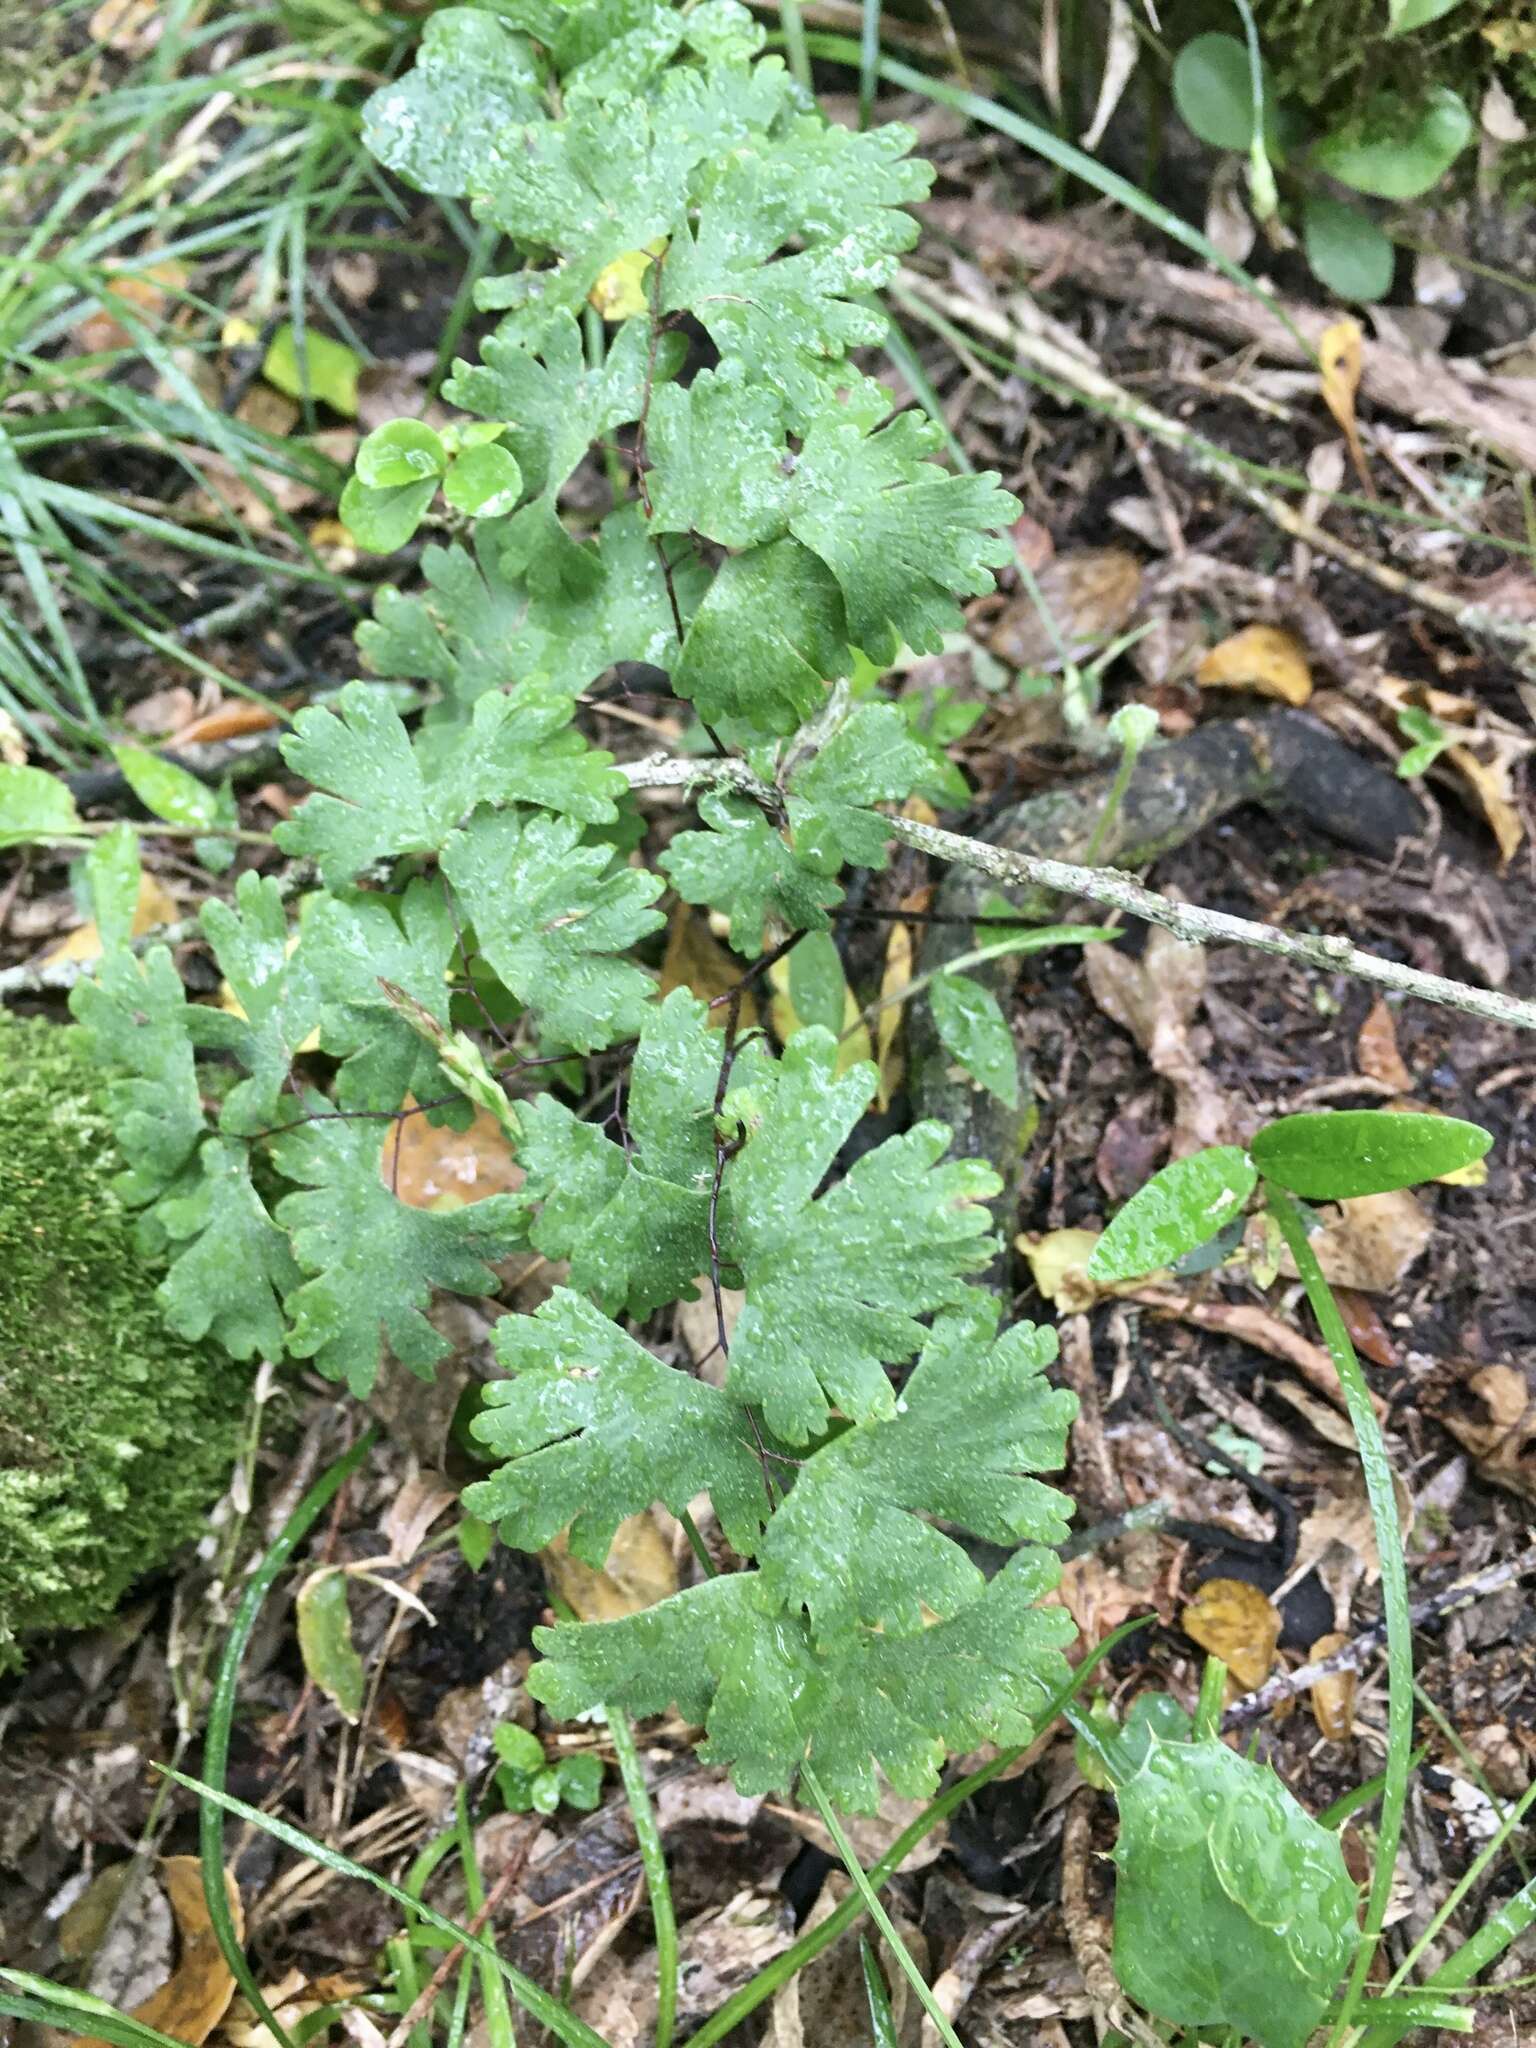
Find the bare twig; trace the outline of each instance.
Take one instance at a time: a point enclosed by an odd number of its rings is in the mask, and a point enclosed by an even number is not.
[[[1319,1680],[1342,1672],[1359,1670],[1386,1642],[1386,1623],[1379,1623],[1361,1633],[1336,1653],[1275,1677],[1233,1703],[1223,1715],[1223,1729],[1241,1726],[1268,1713],[1274,1706],[1307,1690]],[[1536,1572],[1536,1544],[1512,1559],[1486,1568],[1412,1604],[1409,1617],[1414,1627],[1471,1604]]]
[[[1341,936],[1287,932],[1273,926],[1169,899],[1147,889],[1132,875],[1110,868],[1096,869],[1006,849],[903,817],[888,817],[890,836],[931,856],[986,873],[1001,883],[1041,887],[1067,897],[1081,897],[1166,929],[1189,944],[1234,943],[1324,972],[1345,974],[1371,985],[1394,990],[1509,1026],[1536,1030],[1536,1001],[1483,989],[1368,953]],[[677,758],[658,754],[628,765],[625,771],[633,788],[685,787],[697,782],[724,784],[770,808],[778,794],[759,781],[745,762]]]

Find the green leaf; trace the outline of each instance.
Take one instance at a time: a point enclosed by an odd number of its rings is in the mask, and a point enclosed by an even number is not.
[[[542,1044],[588,1052],[638,1032],[655,987],[649,974],[618,956],[665,920],[652,906],[663,887],[659,876],[613,864],[611,848],[582,844],[582,826],[574,819],[511,809],[478,815],[445,845],[440,863],[475,930],[478,949],[503,984],[535,1014]]]
[[[1072,1512],[1070,1499],[1028,1474],[1062,1466],[1076,1399],[1042,1378],[1057,1349],[1055,1333],[1021,1322],[997,1339],[998,1304],[972,1289],[962,1309],[939,1317],[891,1417],[845,1430],[820,1447],[797,1471],[792,1489],[773,1517],[758,1553],[766,1584],[786,1606],[806,1608],[817,1647],[827,1651],[867,1627],[897,1638],[921,1633],[933,1615],[950,1617],[981,1596],[982,1572],[936,1522],[955,1525],[986,1541],[1012,1548],[1025,1540],[1051,1545],[1065,1541]]]
[[[601,1799],[603,1772],[602,1758],[590,1752],[563,1757],[555,1768],[560,1798],[575,1811],[590,1812],[595,1810]]]
[[[1390,23],[1388,33],[1392,36],[1404,35],[1444,17],[1460,4],[1460,0],[1389,0]]]
[[[136,745],[116,745],[112,750],[115,761],[135,795],[157,817],[169,823],[207,830],[218,821],[217,795],[194,776],[170,760]]]
[[[298,329],[286,322],[275,332],[262,363],[262,375],[278,390],[295,399],[313,398],[348,417],[356,417],[358,397],[357,388],[361,362],[356,352],[346,344],[306,326],[301,342]]]
[[[220,1118],[221,1128],[229,1133],[250,1135],[287,1119],[279,1110],[296,1052],[314,1030],[320,1016],[320,995],[309,969],[307,953],[295,947],[279,882],[249,870],[239,878],[234,906],[213,898],[204,903],[200,922],[244,1018],[199,1011],[193,1025],[204,1040],[234,1051],[249,1074],[225,1098]]]
[[[307,1278],[286,1301],[292,1327],[287,1347],[295,1357],[314,1359],[320,1371],[361,1397],[372,1389],[387,1343],[400,1363],[423,1378],[451,1347],[424,1316],[435,1287],[477,1296],[493,1291],[497,1279],[488,1261],[505,1256],[523,1236],[523,1205],[516,1196],[494,1195],[455,1211],[422,1211],[401,1203],[381,1179],[382,1130],[378,1122],[331,1120],[306,1123],[277,1137],[272,1153],[279,1172],[302,1188],[280,1200],[275,1213]],[[329,1112],[324,1098],[310,1097],[300,1106],[317,1118]]]
[[[1018,1107],[1018,1054],[1009,1025],[993,993],[975,980],[962,974],[942,974],[932,983],[930,999],[935,1024],[941,1043],[969,1074],[1010,1108]]]
[[[485,518],[502,517],[513,512],[523,491],[523,478],[518,463],[509,450],[493,443],[468,448],[456,457],[444,478],[443,489],[448,503],[465,514]]]
[[[718,151],[692,188],[697,204],[696,221],[679,209],[662,278],[662,311],[695,313],[724,357],[736,357],[783,398],[789,427],[800,434],[830,408],[869,428],[889,409],[888,393],[844,362],[849,350],[882,341],[886,317],[864,301],[894,278],[899,254],[917,241],[917,225],[903,208],[928,194],[932,167],[909,158],[912,131],[894,124],[861,134],[803,115],[769,141],[752,138],[731,151]]]
[[[386,489],[370,488],[357,477],[350,479],[343,490],[338,507],[339,518],[357,544],[367,552],[386,556],[405,546],[417,531],[438,490],[438,479],[433,476]]]
[[[73,795],[64,782],[46,770],[0,762],[0,846],[20,845],[35,840],[67,835],[80,831],[81,822]]]
[[[518,1105],[518,1157],[527,1174],[526,1192],[542,1204],[531,1240],[548,1258],[569,1261],[571,1282],[612,1314],[625,1307],[639,1317],[692,1292],[692,1282],[708,1265],[707,1213],[715,1162],[713,1104],[722,1054],[721,1035],[709,1028],[707,1007],[680,988],[646,1012],[630,1074],[623,1143],[616,1142],[595,1125],[581,1121],[551,1094],[540,1095]],[[738,1059],[739,1081],[762,1087],[769,1064],[760,1044],[745,1046]]]
[[[818,1026],[837,1035],[842,1031],[846,1014],[848,990],[844,968],[834,940],[826,932],[810,932],[790,951],[788,991],[791,1005],[802,1026]]]
[[[834,577],[809,549],[788,538],[726,558],[692,621],[673,680],[677,693],[691,700],[706,723],[739,717],[766,734],[790,734],[823,707],[829,679],[848,674],[852,661],[844,603]]]
[[[495,1355],[516,1377],[490,1382],[470,1433],[499,1461],[496,1473],[465,1490],[468,1511],[497,1524],[503,1541],[529,1551],[539,1550],[569,1524],[572,1553],[597,1568],[604,1564],[619,1522],[660,1500],[680,1515],[701,1492],[709,1492],[727,1539],[743,1556],[752,1554],[769,1507],[762,1472],[740,1404],[721,1391],[656,1358],[592,1306],[562,1288],[533,1316],[504,1317],[495,1329]]]
[[[285,1328],[280,1303],[301,1279],[284,1233],[274,1224],[252,1183],[246,1149],[211,1137],[200,1147],[200,1175],[186,1192],[173,1192],[156,1205],[156,1220],[179,1249],[157,1294],[172,1328],[190,1340],[210,1335],[235,1358],[279,1359],[285,1347]]]
[[[1280,1186],[1307,1199],[1344,1199],[1391,1191],[1451,1173],[1482,1159],[1492,1145],[1492,1134],[1476,1124],[1451,1117],[1418,1113],[1368,1110],[1311,1112],[1285,1117],[1262,1128],[1252,1140],[1251,1155],[1260,1172]]]
[[[305,1579],[294,1604],[300,1654],[307,1675],[351,1724],[361,1717],[365,1694],[365,1671],[353,1641],[346,1575],[339,1570],[322,1567]]]
[[[422,420],[403,418],[390,421],[371,432],[357,450],[355,468],[359,482],[371,489],[392,489],[442,477],[448,459],[442,438]]]
[[[493,1730],[493,1747],[499,1760],[521,1774],[530,1775],[544,1768],[546,1760],[543,1746],[536,1734],[514,1723],[500,1722]]]
[[[364,107],[363,130],[365,145],[381,163],[421,191],[440,197],[482,192],[515,162],[517,128],[540,112],[540,79],[533,51],[525,37],[514,33],[488,10],[472,7],[449,7],[432,14],[425,24],[415,67],[408,76],[376,92]]]
[[[1254,139],[1255,119],[1249,52],[1244,42],[1231,34],[1212,32],[1198,36],[1183,46],[1175,62],[1172,77],[1173,99],[1182,120],[1200,140],[1213,147],[1231,151],[1248,151]]]
[[[369,893],[345,898],[322,896],[310,902],[303,924],[305,958],[322,999],[319,1032],[322,1049],[343,1061],[336,1079],[336,1102],[344,1110],[376,1113],[396,1110],[410,1094],[421,1100],[442,1093],[438,1049],[408,1024],[382,984],[401,989],[446,1032],[450,1023],[447,975],[458,942],[443,888],[424,877],[416,877],[396,899]]]
[[[1087,1270],[1092,1280],[1111,1282],[1141,1276],[1172,1264],[1213,1237],[1242,1210],[1259,1178],[1253,1160],[1238,1147],[1208,1147],[1161,1169],[1118,1212],[1094,1248]]]
[[[903,801],[928,771],[928,755],[893,704],[861,705],[811,759],[791,773],[786,801],[796,859],[814,871],[835,875],[845,862],[883,870],[888,860],[889,827],[884,819],[867,807],[881,801]]]
[[[281,750],[289,766],[319,789],[274,834],[284,851],[314,859],[332,888],[350,880],[378,860],[405,853],[439,853],[457,826],[481,803],[533,802],[595,824],[616,817],[615,797],[627,787],[609,755],[589,749],[569,724],[575,707],[570,697],[542,686],[526,685],[515,695],[488,694],[475,700],[467,727],[428,728],[413,740],[384,692],[365,683],[351,683],[337,695],[336,709],[313,707],[300,713]]]
[[[1357,1943],[1356,1896],[1337,1837],[1308,1817],[1269,1768],[1248,1761],[1214,1739],[1172,1746],[1154,1739],[1140,1770],[1121,1786],[1114,1947],[1114,1972],[1128,1995],[1156,2017],[1186,2028],[1232,2026],[1268,2048],[1300,2048],[1319,2021]]]
[[[835,879],[801,861],[793,844],[768,823],[757,803],[720,789],[702,793],[696,806],[710,831],[676,833],[658,863],[686,902],[708,905],[729,915],[731,945],[745,957],[755,957],[762,949],[765,920],[771,913],[786,925],[814,931],[826,928],[828,909],[841,899],[842,889]]]
[[[955,596],[985,594],[995,587],[991,569],[1013,559],[1011,544],[1002,532],[1019,514],[1018,502],[1000,488],[995,473],[951,477],[928,458],[943,445],[940,428],[913,410],[871,436],[852,423],[822,419],[810,426],[793,480],[789,524],[794,536],[824,559],[842,587],[851,637],[875,661],[891,662],[903,643],[918,653],[938,653],[946,635],[963,627]]]
[[[425,549],[420,563],[429,595],[411,597],[389,588],[379,591],[374,620],[359,627],[358,644],[368,667],[378,676],[419,679],[436,684],[455,710],[464,713],[485,693],[520,682],[526,670],[512,650],[529,601],[520,583],[501,571],[498,553],[485,533],[477,534],[473,554],[463,547]]]
[[[782,402],[774,392],[751,380],[739,362],[698,374],[686,389],[667,384],[654,392],[647,424],[647,452],[656,467],[652,491],[652,530],[659,533],[696,532],[727,547],[739,550],[782,537],[787,531],[787,507],[793,461],[786,442]]]
[[[127,945],[137,908],[141,881],[138,834],[133,826],[119,822],[93,843],[84,861],[86,889],[105,953]]]
[[[1385,199],[1404,200],[1419,197],[1437,183],[1472,139],[1476,123],[1462,100],[1449,86],[1432,86],[1420,103],[1406,105],[1397,94],[1380,96],[1352,121],[1320,140],[1313,153],[1319,167],[1353,189]]]
[[[788,1443],[802,1443],[824,1430],[832,1406],[857,1421],[892,1416],[897,1402],[883,1368],[910,1358],[924,1341],[920,1318],[963,1298],[963,1276],[983,1266],[991,1254],[990,1219],[982,1205],[1000,1186],[992,1169],[972,1159],[939,1164],[950,1133],[931,1121],[864,1154],[841,1180],[817,1200],[814,1194],[874,1091],[876,1074],[866,1062],[836,1075],[837,1045],[831,1033],[809,1028],[796,1033],[785,1049],[773,1098],[725,1176],[731,1203],[723,1250],[742,1274],[746,1297],[732,1344],[727,1388],[736,1397],[763,1409],[769,1430]]]
[[[70,994],[70,1009],[86,1032],[94,1058],[107,1073],[122,1076],[107,1082],[107,1104],[126,1169],[115,1184],[130,1207],[151,1203],[182,1174],[206,1131],[195,1067],[185,991],[168,949],[156,945],[139,960],[123,949],[106,952],[95,980],[80,980]]]
[[[1027,1549],[1013,1556],[968,1607],[912,1637],[895,1638],[867,1632],[834,1657],[817,1656],[806,1627],[780,1611],[756,1572],[717,1577],[618,1622],[537,1629],[534,1642],[547,1659],[529,1674],[529,1689],[563,1719],[609,1701],[640,1717],[676,1706],[683,1718],[708,1728],[700,1760],[728,1767],[743,1794],[788,1789],[802,1762],[811,1763],[831,1799],[844,1811],[874,1812],[882,1789],[875,1766],[903,1798],[927,1798],[936,1788],[944,1749],[1027,1742],[1036,1731],[1035,1720],[1068,1673],[1059,1649],[1073,1631],[1065,1612],[1036,1605],[1060,1574],[1055,1559]]]
[[[1382,299],[1391,288],[1396,256],[1394,245],[1375,221],[1358,209],[1322,195],[1308,195],[1304,205],[1304,244],[1309,266],[1322,284],[1342,298],[1367,303]]]
[[[1091,1751],[1080,1733],[1077,1748],[1080,1770],[1086,1754],[1098,1767],[1101,1776],[1095,1780],[1103,1790],[1123,1786],[1141,1770],[1156,1743],[1189,1742],[1193,1733],[1193,1717],[1168,1694],[1149,1689],[1138,1694],[1132,1702],[1123,1725],[1117,1727],[1105,1704],[1103,1720],[1096,1712],[1090,1720],[1097,1739]]]

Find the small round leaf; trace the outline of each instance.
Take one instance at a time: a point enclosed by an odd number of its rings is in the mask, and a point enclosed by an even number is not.
[[[1473,137],[1474,121],[1462,99],[1451,88],[1437,85],[1411,113],[1396,96],[1377,98],[1359,117],[1324,138],[1315,148],[1315,161],[1325,171],[1354,190],[1394,201],[1417,198],[1437,183]]]
[[[1481,1160],[1492,1143],[1491,1133],[1476,1124],[1450,1117],[1383,1110],[1307,1112],[1283,1118],[1263,1128],[1252,1141],[1252,1156],[1260,1171],[1282,1188],[1308,1199],[1343,1199],[1383,1193],[1440,1177]]]
[[[1086,1268],[1090,1280],[1111,1283],[1137,1277],[1170,1265],[1209,1240],[1240,1212],[1257,1182],[1257,1173],[1249,1156],[1237,1147],[1212,1147],[1165,1166],[1122,1207],[1096,1245]]]
[[[441,475],[447,461],[441,437],[421,420],[400,419],[389,422],[369,434],[356,453],[356,475],[366,487],[382,489],[404,486]]]
[[[1255,123],[1249,53],[1244,43],[1232,35],[1213,32],[1198,36],[1182,48],[1174,66],[1172,82],[1174,99],[1180,116],[1199,139],[1214,147],[1235,151],[1248,151],[1253,141]]]
[[[1304,246],[1310,268],[1320,282],[1339,297],[1358,302],[1373,302],[1383,298],[1392,285],[1396,250],[1387,235],[1368,215],[1342,202],[1318,194],[1307,199],[1304,214]]]
[[[339,504],[339,517],[359,546],[371,553],[388,554],[405,545],[415,532],[438,489],[436,476],[389,489],[370,488],[354,476],[346,485]]]
[[[450,504],[464,513],[486,518],[501,517],[515,509],[522,490],[522,471],[511,452],[496,443],[468,448],[453,461],[443,482],[444,494]]]

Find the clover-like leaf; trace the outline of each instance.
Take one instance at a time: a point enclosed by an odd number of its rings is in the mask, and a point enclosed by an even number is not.
[[[862,1155],[844,1177],[817,1199],[814,1193],[875,1089],[876,1071],[866,1063],[836,1075],[837,1043],[830,1032],[813,1026],[797,1033],[786,1046],[773,1099],[725,1177],[732,1201],[725,1253],[743,1274],[746,1297],[732,1343],[728,1387],[737,1397],[763,1410],[770,1431],[789,1443],[803,1443],[825,1428],[831,1406],[859,1421],[896,1414],[896,1397],[882,1368],[911,1358],[923,1341],[922,1317],[960,1300],[965,1276],[986,1264],[992,1248],[985,1202],[1001,1183],[981,1161],[940,1162],[950,1136],[945,1126],[928,1121]]]
[[[482,1296],[496,1285],[489,1261],[506,1255],[522,1237],[524,1206],[518,1197],[496,1194],[458,1210],[438,1212],[409,1207],[394,1195],[380,1174],[384,1131],[378,1121],[334,1117],[324,1099],[311,1097],[302,1106],[315,1119],[284,1132],[274,1142],[273,1157],[281,1174],[301,1187],[278,1202],[274,1216],[288,1232],[298,1264],[307,1276],[286,1301],[291,1327],[287,1348],[361,1396],[371,1391],[387,1345],[403,1365],[423,1378],[450,1348],[425,1315],[435,1288]]]
[[[546,1660],[531,1671],[528,1688],[562,1719],[606,1702],[643,1717],[675,1705],[684,1719],[707,1727],[701,1760],[728,1767],[743,1794],[788,1789],[802,1763],[812,1765],[832,1801],[846,1811],[874,1812],[880,1793],[879,1773],[905,1798],[925,1798],[935,1790],[944,1749],[1026,1742],[1069,1673],[1060,1648],[1073,1634],[1065,1611],[1037,1604],[1060,1575],[1055,1557],[1028,1549],[1015,1554],[974,1600],[947,1619],[906,1638],[866,1631],[832,1655],[817,1655],[806,1625],[781,1611],[759,1572],[717,1577],[620,1621],[539,1629],[534,1640]]]
[[[817,1644],[826,1649],[865,1625],[895,1636],[916,1634],[932,1615],[951,1616],[980,1595],[984,1577],[963,1549],[933,1523],[951,1523],[995,1544],[1059,1543],[1066,1538],[1073,1503],[1030,1474],[1062,1465],[1076,1398],[1044,1381],[1043,1368],[1057,1355],[1055,1333],[1021,1322],[997,1338],[998,1304],[972,1289],[962,1307],[939,1318],[890,1418],[861,1424],[834,1436],[802,1464],[758,1554],[767,1581],[785,1605],[806,1607]]]
[[[680,1515],[700,1492],[709,1491],[727,1539],[743,1554],[751,1554],[770,1505],[745,1415],[729,1396],[656,1358],[588,1303],[562,1288],[533,1316],[504,1317],[496,1327],[495,1354],[516,1377],[488,1383],[485,1406],[471,1431],[501,1463],[493,1476],[466,1490],[467,1511],[500,1525],[504,1541],[537,1551],[569,1524],[572,1553],[598,1568],[604,1563],[620,1520],[660,1500]]]
[[[586,1053],[638,1032],[655,987],[650,975],[618,955],[665,921],[651,906],[663,887],[659,877],[613,863],[612,848],[583,844],[581,823],[571,818],[512,809],[477,815],[445,845],[440,863],[474,928],[479,951],[505,986],[534,1013],[543,1043]]]
[[[211,1335],[233,1357],[279,1359],[286,1343],[281,1301],[301,1279],[285,1234],[273,1221],[252,1182],[247,1148],[220,1138],[208,1138],[199,1151],[199,1173],[190,1186],[159,1201],[155,1219],[177,1247],[168,1274],[156,1292],[170,1326],[187,1339]]]

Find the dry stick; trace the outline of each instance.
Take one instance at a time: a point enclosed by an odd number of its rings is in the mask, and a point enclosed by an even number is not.
[[[913,298],[997,341],[1050,378],[1075,391],[1126,423],[1179,452],[1192,467],[1222,484],[1291,538],[1302,542],[1380,587],[1437,617],[1467,637],[1495,644],[1527,675],[1536,675],[1536,627],[1487,606],[1458,599],[1341,541],[1256,484],[1233,457],[1203,441],[1183,425],[1133,395],[1084,358],[986,306],[911,272],[901,273],[900,285]]]
[[[1265,1715],[1276,1705],[1303,1692],[1322,1679],[1342,1672],[1359,1670],[1386,1641],[1385,1623],[1372,1625],[1335,1653],[1278,1676],[1233,1703],[1223,1716],[1223,1729],[1239,1726]],[[1410,1622],[1416,1627],[1449,1612],[1469,1605],[1536,1572],[1536,1544],[1516,1557],[1478,1572],[1410,1605]]]
[[[1368,984],[1405,993],[1505,1025],[1536,1030],[1536,1001],[1481,989],[1368,953],[1341,936],[1287,932],[1269,925],[1165,898],[1144,887],[1133,875],[1111,868],[1096,869],[1013,851],[902,817],[885,819],[892,838],[934,857],[978,870],[1003,883],[1041,887],[1064,896],[1085,898],[1163,928],[1187,943],[1232,942],[1324,972],[1345,973]],[[778,796],[742,762],[686,759],[657,754],[625,767],[631,788],[679,787],[698,782],[724,783],[769,808]]]

